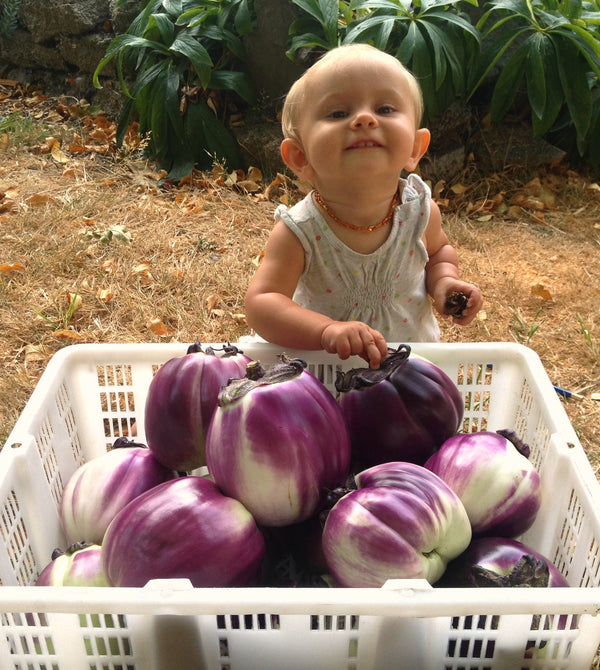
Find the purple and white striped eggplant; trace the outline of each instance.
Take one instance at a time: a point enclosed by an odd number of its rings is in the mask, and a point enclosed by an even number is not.
[[[224,345],[221,353],[217,356],[217,350],[210,347],[204,349],[197,343],[188,348],[186,355],[169,359],[155,374],[149,386],[145,409],[145,434],[148,445],[160,463],[177,471],[190,471],[205,465],[205,444],[207,431],[216,406],[218,394],[230,379],[244,376],[247,364],[252,360],[232,345]]]
[[[75,543],[64,552],[56,548],[52,554],[51,561],[43,569],[36,582],[36,586],[65,586],[104,587],[110,586],[103,571],[101,560],[101,547],[95,544],[85,543]]]
[[[334,488],[347,478],[350,456],[349,437],[340,409],[332,395],[318,379],[306,370],[304,361],[283,356],[281,362],[264,369],[258,362],[249,364],[246,379],[232,381],[219,395],[219,404],[208,432],[206,451],[208,469],[215,482],[227,494],[239,500],[247,507],[259,524],[267,526],[285,526],[308,519],[316,512],[328,489]]]
[[[530,547],[515,539],[500,537],[483,537],[474,539],[464,553],[449,563],[447,571],[437,585],[451,587],[517,587],[521,586],[532,587],[569,587],[566,579],[554,564],[545,556]]]
[[[118,438],[112,450],[87,462],[76,470],[65,485],[60,505],[60,518],[68,544],[82,541],[101,545],[105,531],[113,517],[130,501],[147,490],[161,483],[177,476],[175,472],[161,465],[153,456],[149,449],[137,443],[129,443],[126,438]]]
[[[464,403],[458,388],[446,373],[428,360],[410,354],[411,350],[408,345],[401,345],[398,350],[388,355],[381,364],[380,369],[358,368],[337,375],[336,388],[339,394],[338,400],[349,429],[355,471],[388,461],[406,461],[421,465],[444,441],[458,430],[464,411]]]
[[[471,539],[471,529],[465,509],[459,499],[441,479],[421,466],[403,462],[388,462],[363,471],[354,477],[358,488],[340,498],[328,514],[323,533],[323,552],[332,575],[342,587],[380,587],[389,579],[423,578],[433,584],[442,576],[449,561],[464,552]]]
[[[135,499],[116,516],[107,530],[102,548],[102,561],[104,570],[111,586],[140,587],[152,579],[188,578],[195,587],[238,587],[254,585],[259,576],[265,548],[264,538],[250,513],[240,502],[222,494],[213,482],[204,477],[186,476],[162,484]]]
[[[464,504],[470,519],[474,536],[492,536],[517,537],[532,525],[537,515],[541,502],[540,476],[528,457],[530,449],[509,431],[490,432],[482,431],[450,437],[426,462],[425,466],[444,480],[455,492]]]

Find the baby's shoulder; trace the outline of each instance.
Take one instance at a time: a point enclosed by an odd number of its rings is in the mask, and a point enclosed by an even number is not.
[[[406,178],[399,178],[399,191],[401,203],[405,203],[417,198],[431,198],[431,190],[428,184],[418,175],[414,173],[410,173]]]
[[[287,225],[293,227],[297,226],[301,227],[305,227],[314,223],[316,208],[312,200],[312,195],[308,194],[303,199],[292,206],[281,204],[275,209],[274,216],[275,221],[281,220]]]

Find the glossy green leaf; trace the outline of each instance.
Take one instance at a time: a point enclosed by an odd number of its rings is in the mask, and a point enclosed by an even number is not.
[[[544,117],[546,105],[546,76],[545,69],[546,41],[550,41],[548,37],[541,33],[535,33],[527,40],[528,50],[525,66],[525,70],[527,82],[527,91],[529,103],[534,114],[540,118]]]
[[[570,115],[576,130],[578,143],[582,141],[589,129],[592,113],[592,99],[587,77],[587,73],[582,61],[578,58],[576,48],[562,40],[554,39],[554,45],[558,55],[557,63],[560,80]]]
[[[162,43],[168,47],[171,45],[175,35],[175,27],[172,21],[164,14],[152,14],[149,19],[148,24],[143,36],[147,39]]]
[[[215,159],[226,164],[231,169],[239,167],[241,163],[238,144],[231,134],[215,116],[205,102],[202,100],[195,104],[188,105],[184,123],[186,139],[190,146],[196,147],[194,158],[201,169],[211,167]],[[202,143],[198,144],[195,139],[199,133],[203,139]]]
[[[240,5],[235,15],[234,24],[236,33],[240,36],[245,36],[251,33],[254,29],[254,25],[253,16],[248,3],[247,0],[244,0]]]
[[[524,74],[524,69],[528,53],[528,46],[526,43],[520,46],[504,66],[495,85],[491,102],[491,118],[494,123],[500,120],[506,115],[513,102],[517,91],[522,81]]]
[[[250,82],[244,73],[240,72],[221,70],[214,70],[211,75],[208,88],[213,89],[231,90],[238,94],[240,97],[250,104],[256,104],[256,94]]]
[[[177,37],[171,46],[170,51],[184,56],[188,58],[198,75],[203,86],[206,87],[210,79],[211,72],[213,65],[210,55],[204,46],[194,38],[183,31]]]

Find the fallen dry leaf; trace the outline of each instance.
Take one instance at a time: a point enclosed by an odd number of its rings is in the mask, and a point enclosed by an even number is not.
[[[78,293],[74,293],[67,291],[66,294],[66,299],[67,305],[72,314],[78,311],[82,308],[83,302],[82,296]]]
[[[18,212],[19,206],[18,208],[18,203],[14,200],[8,197],[3,197],[0,201],[0,213],[13,213]]]
[[[110,274],[113,273],[115,265],[115,261],[113,257],[102,262],[101,265],[102,268],[106,274]]]
[[[248,179],[255,182],[259,182],[263,181],[263,176],[262,172],[259,168],[252,166],[248,167],[247,175]]]
[[[236,186],[246,192],[251,193],[255,193],[261,191],[261,187],[255,182],[251,180],[245,179],[247,180],[241,180],[236,182]]]
[[[217,304],[219,299],[217,294],[212,293],[205,298],[205,302],[207,310],[210,312],[212,312],[214,308],[215,308]]]
[[[51,155],[54,160],[60,163],[67,163],[70,159],[67,154],[62,151],[60,147],[60,143],[57,141],[51,146]]]
[[[43,194],[34,194],[25,200],[25,202],[29,207],[36,208],[41,208],[55,203],[56,201],[53,197]]]
[[[549,301],[554,300],[550,292],[542,282],[536,282],[531,285],[531,293],[536,296]]]
[[[113,297],[113,292],[112,287],[108,287],[110,288],[100,289],[96,292],[96,296],[101,302],[108,303]]]
[[[25,268],[22,264],[17,262],[7,263],[0,264],[0,274],[10,274],[13,272],[21,271],[25,269]]]
[[[148,322],[147,326],[150,331],[154,334],[160,337],[167,337],[172,335],[176,332],[173,329],[169,328],[158,318],[153,318]]]
[[[49,349],[41,345],[28,344],[24,348],[24,357],[26,362],[29,362],[45,360],[49,357],[50,353]]]
[[[82,335],[76,331],[68,329],[61,329],[54,331],[53,335],[59,339],[74,341],[77,341],[83,339]]]
[[[467,189],[467,187],[462,184],[458,183],[456,184],[455,184],[450,187],[453,193],[457,195],[461,195],[465,193]]]

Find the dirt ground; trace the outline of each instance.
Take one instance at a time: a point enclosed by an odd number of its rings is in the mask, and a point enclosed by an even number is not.
[[[257,169],[227,173],[217,168],[210,174],[196,174],[181,184],[160,183],[162,175],[140,157],[141,140],[132,129],[122,149],[115,148],[115,123],[80,101],[51,99],[9,81],[0,83],[0,293],[2,317],[0,336],[0,445],[4,442],[50,357],[62,346],[78,342],[207,341],[232,341],[249,332],[244,319],[243,296],[272,224],[272,213],[279,202],[291,203],[301,195],[305,187],[282,175],[264,175]],[[600,263],[600,184],[597,177],[577,171],[562,163],[527,173],[508,164],[500,173],[482,175],[472,162],[454,181],[431,184],[444,215],[446,231],[459,252],[464,276],[482,287],[486,303],[476,322],[463,329],[442,320],[444,341],[520,342],[537,351],[553,384],[582,394],[563,403],[597,475],[600,467]]]

